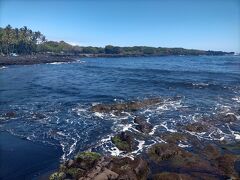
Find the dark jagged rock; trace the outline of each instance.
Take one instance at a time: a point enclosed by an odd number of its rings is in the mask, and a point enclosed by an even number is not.
[[[237,112],[238,115],[240,115],[240,109],[238,109]]]
[[[157,144],[151,147],[148,152],[149,155],[152,160],[158,162],[158,163],[162,161],[171,159],[183,153],[182,149],[179,147],[175,145],[166,143],[159,143],[161,144]]]
[[[125,180],[123,179],[130,180],[128,179],[135,180],[143,180],[147,179],[148,174],[149,170],[147,162],[140,158],[136,158],[133,160],[127,157],[123,158],[113,157],[99,157],[99,154],[91,152],[80,153],[81,158],[77,157],[73,160],[67,162],[60,168],[58,172],[54,173],[50,176],[50,180],[70,179],[87,180],[114,180],[118,179]],[[82,164],[86,164],[88,160],[92,161],[93,159],[96,163],[90,163],[87,169],[80,168]],[[71,166],[68,165],[71,164]]]
[[[233,114],[230,114],[230,113],[222,117],[222,121],[227,122],[228,123],[237,121],[237,117]]]
[[[236,152],[236,151],[240,152],[240,142],[235,142],[237,143],[226,144],[222,144],[221,147],[222,149],[232,152]]]
[[[137,124],[136,129],[144,133],[147,133],[151,132],[151,131],[153,127],[150,123],[146,122],[146,120],[142,117],[138,116],[134,118],[134,123],[135,123]]]
[[[34,117],[38,119],[42,119],[46,118],[46,115],[45,115],[41,113],[34,113]]]
[[[6,113],[5,116],[5,117],[10,118],[15,118],[16,117],[16,113],[14,111],[10,111]]]
[[[132,136],[129,132],[121,132],[120,134],[116,135],[113,137],[111,139],[113,143],[114,144],[115,144],[118,149],[124,151],[129,152],[133,150],[134,148],[134,140]]]
[[[191,180],[194,179],[190,176],[186,174],[175,173],[167,172],[164,172],[157,174],[153,176],[153,180]]]
[[[214,174],[199,172],[191,172],[191,179],[196,180],[194,179],[199,180],[199,179],[202,180],[216,180],[223,179],[226,177],[222,177],[218,175]]]
[[[169,143],[176,144],[181,142],[185,142],[188,141],[188,138],[186,134],[181,133],[177,132],[171,133],[168,132],[163,134],[162,133],[161,137],[163,140]]]
[[[118,174],[106,168],[104,168],[104,170],[98,174],[98,175],[94,177],[94,180],[114,180],[118,178],[119,176]],[[81,178],[79,179],[83,179],[85,178]]]
[[[235,168],[234,166],[237,159],[237,157],[235,155],[231,154],[225,154],[221,156],[217,158],[216,157],[215,163],[216,167],[221,170],[224,174],[228,176],[228,177],[237,178],[238,175],[236,171],[235,172]]]
[[[113,158],[110,164],[109,165],[109,169],[110,169],[118,174],[120,174],[119,175],[118,179],[125,180],[131,179],[132,180],[143,180],[147,179],[148,174],[149,170],[147,162],[140,158],[136,158],[133,160],[127,157],[123,158]]]
[[[140,109],[150,106],[155,105],[161,102],[161,99],[157,98],[153,99],[147,99],[140,101],[133,101],[124,103],[110,104],[98,104],[92,107],[91,110],[94,112],[108,113],[112,112],[116,113],[120,113],[124,111],[130,112],[139,110]]]
[[[215,174],[216,173],[220,174],[218,170],[215,167],[211,166],[210,162],[201,158],[201,157],[196,154],[194,154],[183,149],[173,144],[162,143],[160,144],[155,145],[149,149],[148,154],[151,160],[160,165],[168,164],[167,165],[167,167],[170,168],[177,170],[181,172],[190,172],[188,173],[195,172],[204,172],[211,173]]]
[[[153,176],[153,180],[219,180],[219,177],[213,174],[213,175],[208,173],[196,172],[192,172],[189,174],[180,173],[170,172],[162,172],[164,173],[160,173]]]
[[[160,137],[165,141],[168,143],[172,144],[176,144],[177,145],[181,143],[187,143],[195,147],[196,148],[200,148],[202,145],[198,138],[187,133],[173,132],[174,133],[166,132],[168,133],[161,134]]]
[[[59,55],[47,55],[40,54],[36,55],[30,55],[12,56],[0,56],[0,66],[15,65],[24,65],[41,64],[45,63],[62,62],[68,62],[75,61],[80,57],[75,56]]]
[[[79,154],[75,157],[75,158],[79,168],[86,170],[88,170],[92,168],[100,158],[101,156],[100,154],[93,152],[84,152]]]
[[[211,160],[211,159],[215,159],[220,156],[221,152],[220,151],[215,145],[211,144],[210,144],[206,146],[205,146],[203,150],[202,149],[202,154],[206,157]]]
[[[189,124],[185,127],[187,131],[196,132],[200,133],[206,131],[208,128],[209,127],[205,124],[203,124],[198,122],[194,122],[196,123]]]

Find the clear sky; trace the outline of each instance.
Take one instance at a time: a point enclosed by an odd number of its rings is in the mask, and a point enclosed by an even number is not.
[[[21,27],[25,25],[32,29],[41,31],[46,36],[48,40],[63,40],[73,44],[99,46],[104,46],[109,44],[123,46],[127,46],[142,45],[160,47],[179,47],[200,49],[207,50],[219,50],[240,52],[240,0],[77,0],[0,0],[0,26],[6,26],[8,23],[14,27]]]

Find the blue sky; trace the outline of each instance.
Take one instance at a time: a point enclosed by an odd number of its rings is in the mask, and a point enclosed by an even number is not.
[[[179,47],[209,50],[219,50],[240,52],[240,0],[77,0],[0,0],[0,26],[5,26],[10,23],[13,27],[21,27],[25,25],[34,30],[38,30],[45,34],[48,40],[63,40],[70,43],[82,45],[103,46],[110,44],[115,45],[126,46],[142,45],[160,47]]]

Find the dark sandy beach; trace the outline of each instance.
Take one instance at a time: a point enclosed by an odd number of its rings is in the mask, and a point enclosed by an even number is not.
[[[60,158],[62,153],[61,149],[56,147],[35,143],[12,135],[6,132],[0,132],[0,180],[27,179],[43,179],[42,177],[48,174],[45,172],[50,172],[58,167]]]

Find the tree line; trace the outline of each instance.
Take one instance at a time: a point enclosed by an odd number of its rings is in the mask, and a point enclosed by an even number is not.
[[[219,55],[232,54],[233,52],[228,53],[220,51],[207,51],[191,49],[177,48],[150,47],[146,46],[123,47],[108,45],[104,47],[98,47],[86,46],[88,47],[76,46],[71,45],[63,41],[55,42],[57,41],[47,41],[46,37],[39,31],[33,31],[25,26],[21,28],[12,28],[9,24],[4,28],[0,28],[0,55],[11,55],[12,53],[21,54],[19,55],[26,54],[49,53],[54,54],[77,55],[84,54],[100,54],[130,56],[153,56],[176,55]]]
[[[0,54],[3,54],[8,55],[12,53],[23,54],[29,54],[36,53],[38,44],[42,43],[46,41],[45,36],[38,31],[35,32],[25,26],[21,28],[13,28],[9,25],[8,25],[4,28],[0,28]]]

